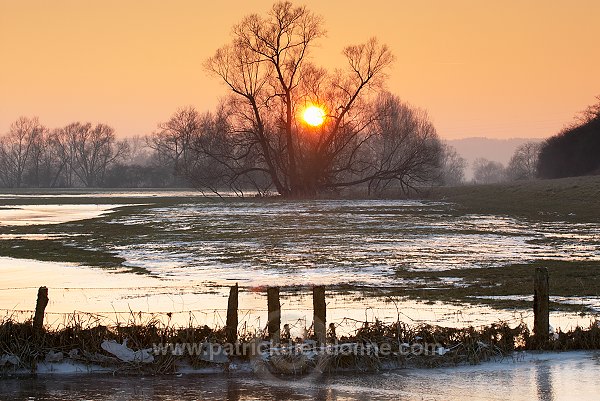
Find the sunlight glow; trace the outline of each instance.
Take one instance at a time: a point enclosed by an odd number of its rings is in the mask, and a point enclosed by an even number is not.
[[[319,126],[324,122],[326,116],[325,111],[321,108],[317,106],[312,105],[305,109],[303,113],[303,118],[306,123],[314,127]]]

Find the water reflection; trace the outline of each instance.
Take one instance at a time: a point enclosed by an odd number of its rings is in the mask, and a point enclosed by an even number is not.
[[[538,400],[543,401],[554,401],[553,385],[552,380],[552,367],[547,364],[536,364],[535,368],[535,372],[536,388],[537,392]]]
[[[0,209],[0,226],[21,226],[43,224],[57,224],[75,220],[87,219],[100,216],[118,205],[79,204],[77,205],[31,205],[5,206]]]
[[[432,369],[411,369],[374,373],[358,372],[325,376],[312,380],[299,379],[289,380],[274,378],[266,380],[252,374],[160,376],[156,377],[74,376],[57,375],[22,378],[3,378],[0,382],[0,399],[65,400],[166,400],[217,400],[238,401],[257,400],[276,401],[299,400],[354,401],[402,399],[411,400],[479,399],[492,400],[532,400],[595,399],[600,392],[600,367],[595,359],[596,353],[585,352],[531,354],[516,362],[509,359],[500,362],[469,366]]]

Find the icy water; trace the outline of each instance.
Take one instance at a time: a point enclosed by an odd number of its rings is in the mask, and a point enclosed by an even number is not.
[[[110,313],[113,320],[123,321],[132,312],[172,314],[174,320],[221,326],[229,284],[238,283],[241,287],[240,308],[244,310],[243,319],[253,327],[261,327],[266,320],[264,288],[270,285],[291,286],[316,284],[365,286],[373,290],[411,282],[402,277],[402,271],[444,271],[444,282],[458,287],[463,283],[452,276],[456,269],[503,266],[512,263],[546,259],[569,261],[600,261],[600,224],[553,221],[528,221],[506,216],[458,214],[450,203],[386,200],[341,200],[295,201],[190,198],[191,192],[120,192],[111,193],[1,196],[0,209],[0,226],[33,227],[31,232],[4,233],[0,239],[61,239],[76,246],[113,252],[125,259],[125,265],[145,269],[145,275],[128,273],[122,269],[110,272],[62,263],[39,262],[0,258],[0,308],[30,311],[37,287],[46,284],[50,289],[50,323],[61,324],[61,314],[76,311]],[[459,326],[485,324],[498,320],[529,321],[532,316],[520,312],[491,310],[488,306],[418,302],[400,297],[363,299],[358,292],[328,299],[328,318],[337,323],[381,319]],[[283,318],[300,329],[309,320],[313,301],[306,292],[282,294]],[[554,313],[552,325],[567,329],[575,324],[588,325],[591,318]],[[598,299],[567,298],[561,301],[599,307]],[[87,228],[85,218],[100,217],[102,224]],[[129,204],[144,204],[122,208],[113,216],[109,209]],[[51,224],[36,232],[38,224]]]
[[[191,279],[213,280],[218,283],[235,281],[249,285],[266,285],[275,280],[282,285],[312,284],[317,283],[334,284],[343,283],[381,285],[400,279],[395,273],[404,270],[449,270],[476,267],[500,266],[539,259],[574,260],[600,260],[600,226],[596,224],[579,224],[559,222],[529,222],[502,216],[476,215],[454,215],[450,204],[413,201],[350,201],[258,202],[215,201],[196,204],[180,204],[168,207],[151,207],[133,216],[125,216],[112,220],[114,224],[149,226],[160,234],[146,241],[141,237],[117,245],[118,254],[127,259],[129,265],[148,268],[152,273],[165,277],[179,276]]]
[[[249,375],[185,375],[161,377],[139,377],[89,376],[41,375],[36,378],[10,378],[0,379],[0,399],[23,400],[173,400],[216,400],[239,401],[262,400],[270,401],[305,400],[337,401],[368,400],[528,400],[558,401],[569,400],[594,400],[600,393],[600,355],[596,352],[567,352],[563,353],[520,354],[506,360],[470,366],[430,369],[405,369],[378,373],[340,374],[309,379],[298,378],[291,380],[272,378],[267,379]]]
[[[95,241],[93,229],[82,235],[89,236],[93,245],[118,254],[126,259],[126,265],[145,268],[153,275],[167,279],[173,277],[227,284],[236,281],[243,285],[270,285],[274,279],[281,285],[322,284],[354,284],[379,285],[402,279],[400,272],[404,270],[445,270],[451,275],[451,270],[478,267],[498,267],[514,263],[545,259],[575,261],[600,261],[600,225],[595,223],[580,223],[528,221],[506,216],[457,214],[451,204],[434,202],[365,200],[287,201],[271,201],[196,199],[189,204],[183,192],[180,202],[163,206],[158,201],[111,219],[107,211],[119,204],[84,204],[68,205],[56,194],[46,198],[44,205],[8,205],[0,209],[0,224],[5,226],[56,223],[106,215],[105,220],[116,227],[141,228],[137,231],[111,233],[110,242]],[[129,199],[134,203],[142,195],[134,192]],[[110,198],[109,194],[93,195],[93,199]],[[63,235],[70,235],[68,225]],[[123,192],[112,196],[122,198]]]

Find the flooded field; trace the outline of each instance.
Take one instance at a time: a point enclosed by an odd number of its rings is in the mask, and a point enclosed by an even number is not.
[[[260,328],[266,320],[264,287],[275,284],[283,287],[283,317],[300,329],[310,318],[312,303],[309,290],[314,283],[329,286],[328,318],[337,323],[370,320],[401,320],[457,326],[485,324],[495,321],[531,321],[529,284],[520,292],[506,292],[498,281],[483,286],[476,273],[507,270],[516,264],[546,263],[567,268],[573,264],[595,268],[600,261],[600,224],[543,220],[528,221],[509,216],[462,214],[456,212],[452,203],[386,200],[335,200],[297,201],[202,198],[187,192],[122,192],[93,194],[3,195],[4,208],[0,212],[1,277],[0,308],[30,311],[37,286],[48,285],[52,298],[47,311],[58,314],[53,321],[60,323],[60,314],[76,311],[105,313],[117,320],[133,311],[151,314],[171,314],[176,319],[214,325],[222,324],[228,286],[238,282],[242,290],[240,308],[246,311],[245,322]],[[582,283],[580,293],[571,293],[570,287],[554,293],[553,301],[571,309],[553,312],[553,325],[567,329],[576,324],[587,325],[598,313],[599,298]],[[12,257],[41,259],[45,262],[21,260]],[[456,298],[439,296],[461,292]]]
[[[132,215],[126,215],[110,220],[111,224],[148,227],[154,235],[141,235],[135,238],[117,238],[116,249],[129,265],[147,268],[151,273],[166,277],[179,275],[194,279],[212,279],[217,282],[236,281],[250,285],[264,285],[274,278],[282,285],[347,283],[378,285],[402,278],[400,272],[407,270],[447,270],[477,267],[499,267],[513,263],[545,259],[572,261],[600,261],[600,226],[596,224],[566,224],[562,222],[527,222],[504,216],[454,215],[450,204],[413,201],[348,201],[258,202],[214,201],[197,204],[180,204],[168,207],[150,207]]]

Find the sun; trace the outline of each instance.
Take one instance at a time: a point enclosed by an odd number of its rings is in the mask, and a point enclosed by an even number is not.
[[[325,111],[321,108],[313,105],[308,107],[304,110],[302,117],[307,124],[315,127],[322,125],[324,121],[326,116]]]

